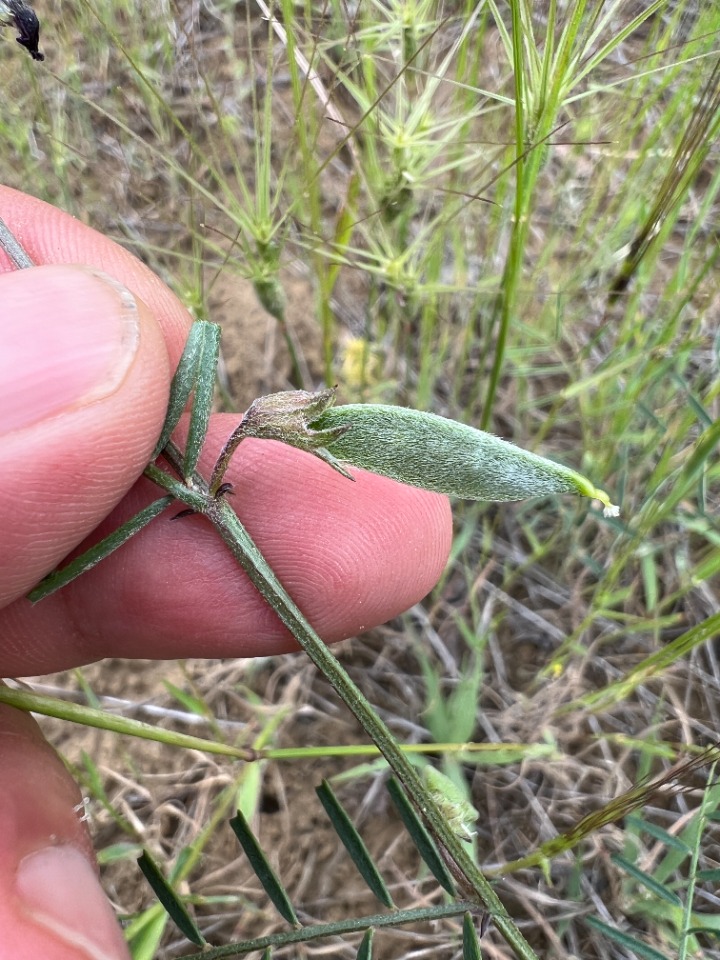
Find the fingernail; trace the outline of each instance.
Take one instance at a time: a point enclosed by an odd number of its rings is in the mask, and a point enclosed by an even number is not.
[[[4,433],[23,428],[112,394],[122,382],[133,361],[139,342],[138,306],[129,291],[105,275],[81,267],[47,266],[18,271],[2,277],[0,321],[0,430]]]
[[[62,845],[42,849],[25,857],[19,865],[16,882],[18,892],[26,912],[34,923],[45,929],[61,942],[71,947],[78,960],[129,960],[129,952],[111,907],[104,895],[94,870],[84,855],[74,846]]]

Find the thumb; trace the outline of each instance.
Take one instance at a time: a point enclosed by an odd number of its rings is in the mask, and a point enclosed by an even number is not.
[[[0,276],[0,594],[0,606],[27,591],[93,529],[122,498],[146,465],[162,426],[167,400],[170,376],[163,336],[148,308],[110,277],[81,266],[42,266]]]

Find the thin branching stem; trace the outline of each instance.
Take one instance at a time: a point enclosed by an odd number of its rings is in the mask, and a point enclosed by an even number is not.
[[[281,947],[294,943],[305,943],[322,938],[360,932],[366,930],[393,927],[401,924],[455,917],[472,910],[474,905],[467,902],[459,901],[451,904],[398,911],[387,914],[380,914],[329,923],[304,926],[297,930],[267,936],[238,944],[229,944],[221,947],[206,949],[202,952],[184,956],[178,960],[224,960],[228,958],[256,952],[275,946]]]
[[[229,504],[224,499],[213,497],[203,479],[196,474],[191,478],[192,490],[151,465],[146,471],[146,475],[180,500],[208,518],[253,584],[329,682],[378,747],[444,850],[447,863],[463,895],[483,906],[493,917],[496,925],[521,960],[536,960],[536,956],[507,912],[491,885],[470,857],[458,836],[453,832],[412,765],[401,751],[392,734],[306,619],[282,585]]]

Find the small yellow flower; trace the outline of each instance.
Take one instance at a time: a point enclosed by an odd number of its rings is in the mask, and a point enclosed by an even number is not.
[[[348,389],[357,389],[378,383],[382,372],[381,359],[376,349],[366,339],[359,337],[353,337],[348,340],[345,345],[341,372],[342,382]]]

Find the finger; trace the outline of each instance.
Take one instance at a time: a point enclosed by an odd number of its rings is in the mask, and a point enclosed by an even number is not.
[[[105,960],[129,960],[129,954],[114,914],[99,885],[87,831],[82,820],[81,795],[57,755],[46,743],[32,717],[6,706],[0,706],[0,831],[0,928],[2,932],[2,955],[19,960],[76,960],[101,957]]]
[[[191,317],[177,298],[157,276],[134,256],[106,237],[60,210],[42,201],[7,187],[0,186],[0,215],[36,264],[83,264],[94,267],[116,279],[150,310],[162,330],[172,371],[177,366],[191,322]],[[14,267],[4,252],[0,248],[0,274],[15,271]]]
[[[272,441],[247,441],[241,444],[226,478],[234,484],[233,506],[286,588],[324,640],[330,641],[353,635],[384,621],[413,605],[430,590],[442,572],[452,540],[448,500],[363,471],[353,471],[355,482],[349,481],[315,458]],[[46,672],[110,655],[159,658],[267,655],[296,648],[294,642],[242,572],[205,518],[168,519],[180,508],[172,508],[114,554],[59,593],[32,607],[25,598],[0,612],[0,632],[3,637],[2,665],[8,675]],[[143,480],[102,528],[106,533],[158,495],[158,489]],[[228,415],[215,417],[201,466],[206,472],[238,419]]]
[[[162,333],[148,309],[115,281],[104,275],[81,267],[47,266],[14,272],[0,277],[2,296],[0,378],[0,604],[23,594],[99,524],[137,479],[149,459],[163,423],[169,389],[170,369]]]
[[[263,549],[326,639],[336,639],[383,621],[418,600],[433,585],[446,559],[450,541],[450,514],[445,499],[359,472],[357,483],[352,485],[307,456],[271,443],[249,444],[244,444],[232,473],[244,490],[242,515]],[[180,534],[156,521],[145,535],[157,556],[184,557],[177,582],[170,573],[162,584],[154,559],[149,571],[135,541],[68,590],[33,609],[21,599],[0,615],[6,673],[28,674],[97,658],[106,653],[165,656],[226,650],[246,655],[290,648],[288,636],[208,531],[199,546],[187,528]],[[0,188],[0,212],[37,262],[84,262],[103,268],[141,298],[156,315],[164,334],[172,369],[182,349],[190,319],[178,301],[149,270],[110,241],[52,207],[11,190]],[[142,485],[117,515],[124,518],[153,497]],[[135,622],[139,610],[146,625],[139,633],[151,643],[136,642],[122,621]],[[142,585],[147,572],[159,593],[152,598]],[[216,449],[231,427],[215,426]],[[173,587],[190,579],[190,592]],[[93,611],[82,609],[87,590]],[[220,574],[231,563],[227,583]],[[212,589],[202,590],[203,578],[209,581]],[[9,266],[0,253],[0,270]],[[191,518],[190,526],[204,523]]]

